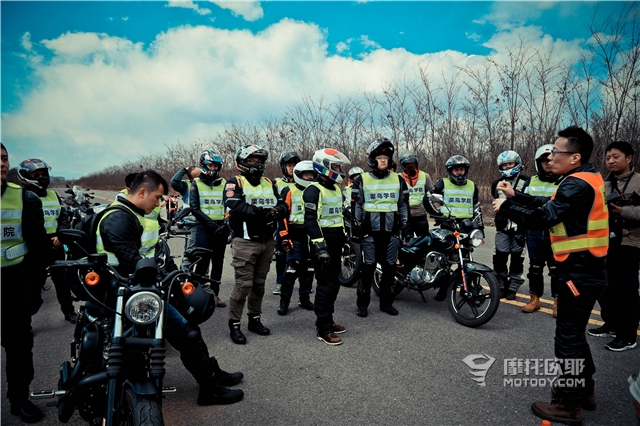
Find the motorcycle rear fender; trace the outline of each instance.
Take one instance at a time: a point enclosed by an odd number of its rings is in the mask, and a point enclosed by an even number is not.
[[[472,272],[476,271],[481,272],[493,272],[493,270],[489,267],[483,264],[471,261],[467,261],[465,265],[465,272]]]

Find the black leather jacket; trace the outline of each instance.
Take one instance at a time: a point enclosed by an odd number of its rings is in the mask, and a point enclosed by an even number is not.
[[[143,228],[139,220],[132,213],[122,210],[116,210],[111,213],[102,219],[100,226],[100,232],[105,250],[114,254],[117,258],[119,262],[117,269],[119,274],[126,276],[134,272],[137,261],[141,259],[139,252],[141,245],[141,239],[143,232]],[[119,202],[130,208],[135,212],[143,216],[146,213],[124,198],[120,198]]]
[[[570,178],[572,174],[579,172],[598,173],[591,163],[587,163],[576,168],[569,172],[562,178],[554,199],[550,200],[546,197],[536,197],[517,192],[515,197],[507,200],[501,205],[500,211],[505,217],[523,225],[530,230],[548,230],[559,223],[563,222],[569,235],[582,234],[586,233],[589,221],[589,215],[596,195],[592,187],[586,182],[581,179]],[[570,254],[567,260],[558,264],[563,269],[570,267],[573,273],[579,272],[576,266],[582,268],[580,275],[585,282],[585,278],[581,275],[595,274],[592,279],[586,279],[596,285],[606,285],[606,280],[602,280],[600,272],[604,271],[606,264],[606,257],[599,258],[592,255],[587,251]]]

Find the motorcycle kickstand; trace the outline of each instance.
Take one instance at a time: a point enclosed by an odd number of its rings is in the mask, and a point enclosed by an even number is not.
[[[420,294],[422,298],[423,302],[425,302],[426,304],[427,300],[424,295],[423,292],[424,291],[419,291]]]

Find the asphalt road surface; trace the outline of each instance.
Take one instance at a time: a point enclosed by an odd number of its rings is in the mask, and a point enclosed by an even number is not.
[[[406,425],[540,425],[541,421],[531,413],[530,406],[534,400],[549,401],[549,376],[544,370],[515,373],[504,367],[553,358],[554,321],[548,291],[544,310],[526,315],[520,309],[528,299],[528,283],[524,284],[516,302],[503,301],[494,318],[482,327],[473,329],[459,325],[450,315],[445,303],[433,301],[434,291],[426,291],[427,303],[415,292],[401,292],[394,305],[401,313],[394,318],[376,309],[377,297],[373,295],[369,317],[361,318],[355,315],[355,287],[342,287],[336,303],[335,320],[347,328],[342,346],[330,347],[315,338],[314,313],[297,307],[295,295],[288,316],[279,316],[276,312],[280,297],[271,294],[275,283],[275,267],[272,263],[264,298],[262,321],[272,332],[268,337],[246,331],[246,316],[241,327],[247,338],[247,345],[234,345],[229,337],[227,308],[217,309],[212,318],[202,326],[203,336],[225,371],[242,371],[246,378],[237,386],[245,392],[244,400],[233,405],[201,407],[196,404],[198,386],[181,364],[178,352],[171,348],[167,352],[165,385],[177,387],[177,393],[166,397],[163,403],[163,412],[166,425],[341,425],[345,424]],[[627,377],[640,370],[640,348],[616,354],[603,348],[608,339],[588,337],[597,368],[595,378],[598,407],[595,412],[582,411],[585,425],[634,425],[635,420]],[[35,338],[34,356],[36,376],[31,389],[56,389],[60,364],[68,358],[73,326],[64,320],[52,288],[43,293],[44,304],[32,322]],[[470,368],[462,359],[475,354],[496,359],[486,373],[484,387],[475,381]],[[226,255],[221,297],[227,301],[233,285],[233,272],[229,248]],[[494,229],[487,228],[487,243],[476,251],[476,261],[491,265]],[[36,400],[44,414],[43,425],[58,424],[56,407],[46,405],[52,400]],[[10,415],[8,400],[2,398],[2,425],[22,425],[18,417]],[[173,255],[181,255],[182,239],[171,240]],[[85,424],[76,412],[69,425]],[[594,326],[601,323],[597,312],[592,316]],[[114,195],[97,191],[95,195],[109,198]],[[6,397],[6,381],[2,379],[2,394]],[[538,379],[535,387],[527,379]],[[3,351],[2,372],[5,368]]]

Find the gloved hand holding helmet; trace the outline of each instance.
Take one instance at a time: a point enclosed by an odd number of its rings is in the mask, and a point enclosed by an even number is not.
[[[317,174],[340,184],[346,175],[344,167],[352,163],[350,161],[344,154],[334,149],[326,148],[315,152],[312,158],[314,170]]]
[[[20,163],[17,173],[20,181],[27,186],[30,186],[42,190],[46,190],[50,183],[50,172],[51,168],[47,163],[40,159],[35,158],[31,158]]]
[[[522,162],[521,158],[517,152],[509,150],[502,152],[497,159],[497,163],[500,173],[503,178],[511,178],[517,176],[521,172],[522,168]]]

